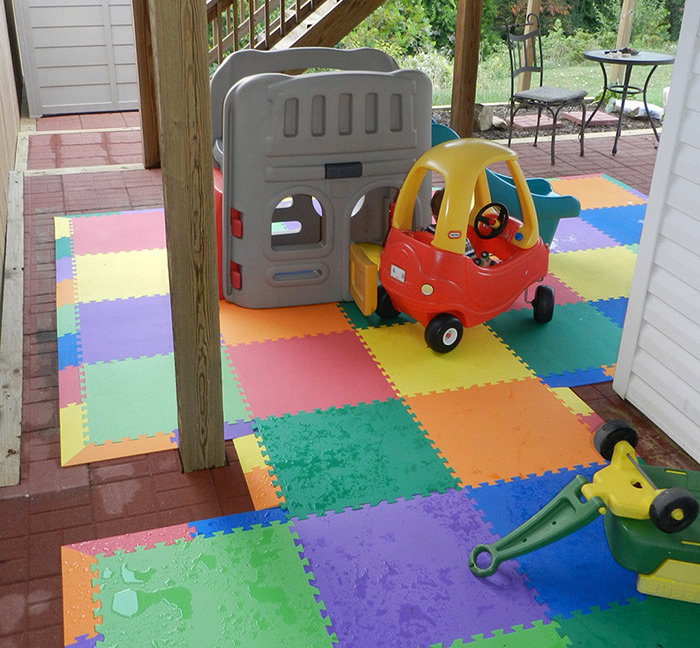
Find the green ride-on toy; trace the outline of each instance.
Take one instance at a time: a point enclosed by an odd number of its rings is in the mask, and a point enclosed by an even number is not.
[[[644,464],[636,455],[637,433],[626,421],[612,420],[601,425],[594,434],[594,447],[609,464],[594,474],[591,483],[580,474],[538,512],[520,526],[495,543],[475,546],[469,557],[469,567],[476,576],[484,577],[493,574],[502,562],[530,552],[556,541],[581,528],[603,513],[607,540],[614,559],[622,566],[638,574],[637,589],[643,593],[692,602],[700,603],[700,520],[698,516],[700,492],[700,472],[657,467]]]

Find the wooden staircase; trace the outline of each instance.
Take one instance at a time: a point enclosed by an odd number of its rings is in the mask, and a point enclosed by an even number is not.
[[[209,27],[209,62],[216,66],[231,52],[248,48],[265,50],[304,46],[334,46],[385,1],[383,0],[207,0],[206,4]]]

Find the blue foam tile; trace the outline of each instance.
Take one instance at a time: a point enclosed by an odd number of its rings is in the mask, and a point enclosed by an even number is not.
[[[629,205],[627,206],[582,210],[580,214],[580,218],[597,228],[623,245],[631,245],[639,242],[646,209],[646,205]]]
[[[602,368],[593,368],[591,369],[581,370],[570,372],[565,372],[554,374],[547,374],[538,376],[544,384],[551,388],[562,387],[574,387],[611,381],[611,377],[604,372]]]
[[[628,303],[628,298],[624,297],[594,301],[588,302],[604,315],[617,324],[621,328],[623,327]]]
[[[552,616],[560,615],[567,617],[575,610],[587,610],[594,606],[602,607],[639,596],[636,591],[636,575],[618,565],[610,555],[601,516],[589,525],[543,548],[521,556],[517,560],[532,589],[537,592],[538,600],[548,607]],[[516,528],[545,505],[578,474],[590,479],[601,466],[581,468],[575,471],[566,471],[475,488],[466,489],[467,495],[474,499],[495,532],[502,537]],[[552,443],[558,442],[553,431]]]
[[[58,370],[63,369],[69,366],[79,366],[81,363],[77,334],[72,333],[61,336],[57,338],[58,357]]]
[[[206,537],[212,536],[215,532],[222,531],[227,534],[235,529],[250,529],[254,525],[268,526],[273,522],[287,522],[287,516],[280,507],[228,515],[214,518],[187,523],[191,526],[195,528],[195,535],[202,535]]]

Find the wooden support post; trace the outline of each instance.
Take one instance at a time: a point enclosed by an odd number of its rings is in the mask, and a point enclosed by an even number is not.
[[[518,77],[518,84],[517,91],[520,92],[530,89],[531,83],[531,71],[526,71]],[[531,14],[535,14],[539,18],[541,10],[541,0],[528,0],[526,12],[526,17]],[[528,61],[534,61],[534,43],[532,40],[527,43],[526,57]],[[534,30],[535,24],[526,24],[525,29],[525,33],[528,33]]]
[[[172,312],[179,429],[180,456],[185,472],[225,465],[217,280],[215,223],[213,204],[213,179],[210,147],[211,109],[208,70],[207,26],[204,3],[200,0],[149,0],[160,124],[168,263]]]
[[[134,36],[137,63],[143,154],[144,168],[156,168],[160,166],[160,155],[158,113],[155,80],[155,72],[153,66],[153,52],[149,14],[149,5],[148,0],[132,0]]]
[[[616,49],[620,49],[628,46],[630,42],[634,11],[636,0],[623,0],[621,9],[618,33],[616,43]],[[611,76],[615,84],[621,84],[625,66],[613,65],[611,69]]]
[[[479,55],[480,27],[483,0],[459,0],[458,3],[455,34],[456,34],[451,111],[451,127],[462,137],[471,137],[473,130],[473,124]]]

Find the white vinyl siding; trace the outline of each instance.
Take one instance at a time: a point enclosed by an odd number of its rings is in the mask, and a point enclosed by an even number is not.
[[[28,102],[31,116],[135,109],[139,106],[131,5],[131,0],[15,0]]]
[[[700,172],[700,18],[700,3],[686,3],[663,134],[659,149],[623,334],[614,385],[616,391],[636,406],[696,459],[700,460]]]

